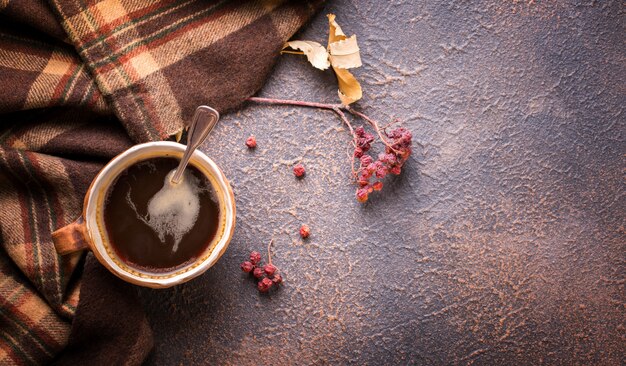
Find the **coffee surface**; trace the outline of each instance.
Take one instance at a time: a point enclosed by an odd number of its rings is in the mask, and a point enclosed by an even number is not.
[[[186,169],[181,182],[173,186],[169,181],[169,176],[179,163],[177,158],[152,158],[130,166],[120,174],[107,193],[104,208],[104,222],[110,243],[119,258],[129,266],[149,272],[165,272],[177,269],[191,263],[205,251],[216,235],[220,220],[219,203],[210,181],[196,168],[190,165]]]

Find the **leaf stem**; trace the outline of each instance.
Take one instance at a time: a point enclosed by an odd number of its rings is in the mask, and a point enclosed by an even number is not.
[[[266,98],[260,97],[250,97],[246,99],[248,101],[265,104],[288,105],[302,106],[309,107],[313,107],[325,109],[335,110],[335,108],[341,109],[343,105],[339,104],[322,103],[285,99]]]
[[[281,54],[290,54],[301,55],[305,55],[305,53],[300,51],[289,51],[283,50],[282,49]]]
[[[348,127],[353,138],[353,145],[356,146],[357,144],[356,140],[357,138],[356,133],[355,133],[353,128],[346,116],[342,111],[341,106],[333,108],[333,110],[342,120]],[[355,178],[357,177],[357,173],[355,169],[355,158],[354,154],[352,154],[351,161],[351,168],[352,174],[354,179]]]
[[[268,250],[268,262],[271,266],[272,263],[271,256],[271,248],[270,250],[272,243],[273,245],[273,239],[271,239],[268,245],[267,252]]]

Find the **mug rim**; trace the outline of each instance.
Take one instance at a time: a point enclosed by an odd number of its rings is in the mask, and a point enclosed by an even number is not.
[[[218,194],[225,210],[223,227],[218,231],[219,241],[212,243],[210,253],[203,258],[199,258],[190,265],[169,273],[161,274],[157,273],[143,274],[138,271],[129,271],[121,267],[111,256],[104,243],[105,239],[102,234],[99,224],[99,219],[104,208],[102,196],[105,196],[117,176],[126,168],[142,160],[142,157],[150,158],[150,153],[155,153],[159,156],[170,156],[166,153],[174,153],[174,157],[181,158],[186,146],[175,142],[165,141],[158,141],[135,145],[118,155],[103,167],[93,181],[85,198],[83,217],[85,221],[90,246],[97,259],[111,272],[125,281],[142,286],[157,288],[164,288],[185,282],[202,274],[217,262],[228,246],[233,235],[236,216],[234,195],[230,184],[221,170],[208,156],[196,149],[190,158],[190,164],[200,167],[203,175],[211,174],[210,181],[217,183]]]

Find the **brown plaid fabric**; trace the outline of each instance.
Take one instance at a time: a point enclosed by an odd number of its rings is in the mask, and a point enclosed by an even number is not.
[[[223,112],[233,109],[261,87],[284,43],[320,7],[320,2],[276,1],[222,1],[52,0],[48,3],[32,0],[0,0],[0,272],[0,364],[40,364],[50,362],[66,346],[72,335],[98,322],[82,320],[89,312],[85,306],[102,306],[98,311],[106,311],[107,298],[92,301],[99,295],[115,293],[105,289],[108,277],[90,267],[81,275],[83,259],[80,254],[64,257],[56,255],[50,236],[51,232],[71,222],[80,214],[83,197],[90,182],[105,162],[134,143],[164,139],[181,130],[199,104],[208,104]],[[139,363],[147,353],[150,343],[135,340],[124,363]],[[128,333],[137,338],[146,337],[146,331]],[[123,295],[132,297],[132,290]]]

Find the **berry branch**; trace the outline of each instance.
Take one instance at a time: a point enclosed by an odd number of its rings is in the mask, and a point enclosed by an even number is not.
[[[352,108],[349,105],[325,103],[312,102],[284,99],[280,99],[257,97],[248,97],[247,101],[264,104],[287,105],[310,107],[331,110],[335,112],[347,126],[353,136],[355,135],[354,130],[351,124],[343,111],[346,111],[367,121],[374,129],[385,146],[393,149],[392,144],[389,143],[382,133],[387,126],[380,128],[378,123],[373,119],[363,113]]]
[[[352,176],[357,182],[359,186],[356,193],[356,197],[359,202],[366,202],[370,193],[381,190],[383,185],[381,181],[388,173],[399,175],[402,167],[409,157],[411,153],[412,134],[407,129],[400,127],[389,132],[385,131],[390,125],[381,128],[376,121],[363,113],[352,108],[348,105],[340,104],[323,103],[294,100],[256,97],[248,97],[248,101],[262,104],[299,106],[331,110],[336,113],[349,130],[354,148],[354,152],[352,156]],[[361,126],[354,128],[344,112],[347,112],[366,121],[376,132],[380,140],[385,146],[385,152],[379,155],[378,160],[374,161],[371,156],[366,154],[370,149],[375,138]],[[360,160],[360,167],[355,170],[355,157]],[[372,179],[380,179],[377,181],[371,182]]]

